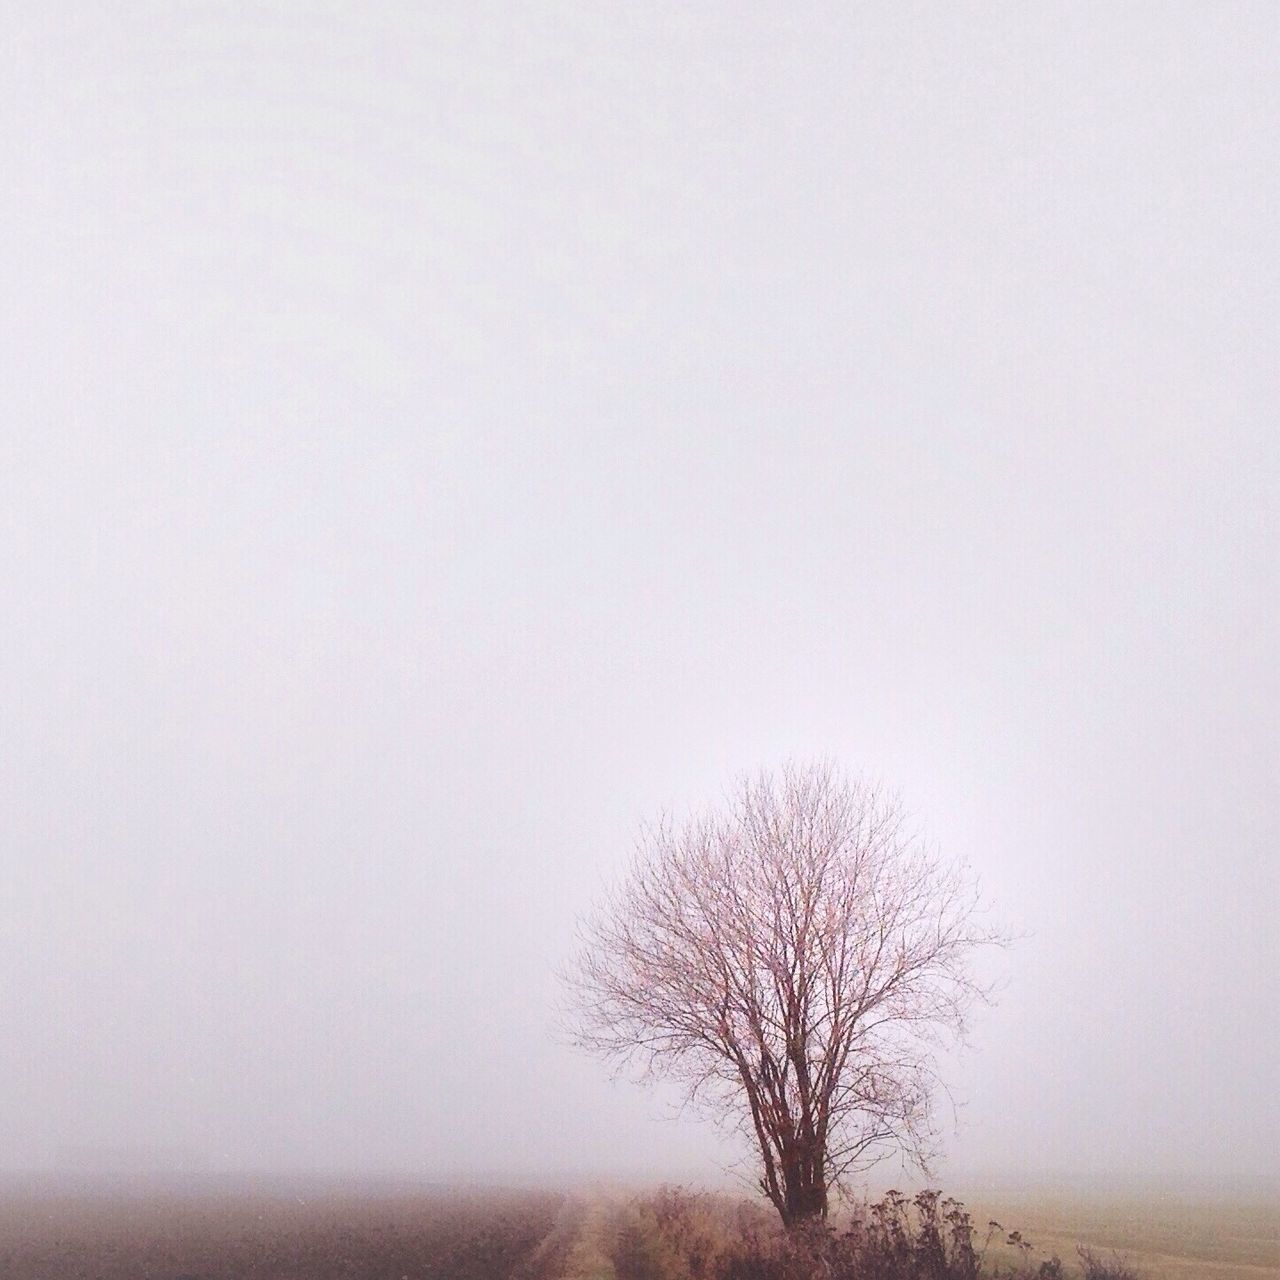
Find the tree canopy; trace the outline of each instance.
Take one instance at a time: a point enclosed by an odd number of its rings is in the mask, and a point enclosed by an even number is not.
[[[963,865],[946,861],[913,831],[897,798],[821,763],[743,780],[724,807],[678,824],[666,818],[642,831],[628,877],[585,921],[568,974],[577,1043],[649,1074],[677,1077],[695,1100],[745,1131],[759,1155],[761,1189],[788,1225],[827,1213],[829,1192],[851,1173],[898,1149],[924,1166],[935,1138],[936,1050],[964,1032],[968,1009],[989,994],[970,969],[973,951],[1004,936],[980,920],[977,886]]]

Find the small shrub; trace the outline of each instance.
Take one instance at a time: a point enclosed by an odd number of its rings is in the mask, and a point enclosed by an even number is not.
[[[1087,1247],[1079,1247],[1077,1251],[1084,1280],[1139,1280],[1139,1273],[1114,1253],[1105,1258]]]
[[[613,1223],[610,1257],[619,1280],[721,1280],[725,1257],[745,1231],[752,1214],[749,1206],[738,1206],[710,1195],[695,1194],[676,1188],[663,1188],[651,1197],[631,1204]]]
[[[823,1221],[784,1231],[773,1216],[753,1207],[675,1190],[666,1190],[632,1205],[625,1221],[618,1220],[612,1260],[619,1280],[984,1280],[1064,1280],[1063,1264],[1056,1256],[1032,1265],[1032,1245],[1020,1235],[991,1222],[981,1251],[976,1245],[972,1219],[961,1203],[930,1189],[910,1198],[896,1191],[855,1211],[842,1231]],[[1015,1266],[985,1266],[987,1248],[998,1231],[1001,1243],[1017,1250]],[[1083,1280],[1138,1280],[1131,1272],[1087,1272]]]

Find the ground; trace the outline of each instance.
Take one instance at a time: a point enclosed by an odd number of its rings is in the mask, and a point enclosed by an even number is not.
[[[390,1195],[288,1195],[276,1191],[234,1195],[101,1195],[22,1192],[0,1193],[0,1276],[7,1280],[613,1280],[607,1241],[608,1200],[596,1193],[437,1191]],[[970,1197],[969,1204],[982,1239],[988,1217],[1021,1231],[1041,1257],[1056,1252],[1070,1265],[1080,1244],[1121,1255],[1148,1280],[1280,1280],[1280,1205],[1268,1201],[1041,1195]]]
[[[1257,1197],[1232,1198],[1165,1194],[1037,1194],[971,1196],[966,1198],[975,1222],[984,1226],[990,1218],[1021,1231],[1036,1247],[1038,1254],[1055,1252],[1068,1262],[1076,1257],[1077,1244],[1103,1252],[1118,1252],[1149,1280],[1280,1280],[1280,1200]]]

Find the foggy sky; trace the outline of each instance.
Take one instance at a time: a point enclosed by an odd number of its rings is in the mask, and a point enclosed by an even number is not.
[[[948,1072],[960,1106],[944,1169],[1141,1176],[1270,1174],[1280,1142],[1275,1002],[1280,678],[1277,674],[1277,65],[1280,13],[1273,4],[299,5],[52,4],[8,8],[0,164],[4,224],[0,444],[0,1164],[31,1169],[104,1150],[175,1151],[205,1167],[487,1176],[585,1171],[714,1178],[733,1151],[715,1132],[558,1042],[554,970],[572,946],[574,920],[624,864],[641,819],[714,801],[741,771],[824,754],[895,787],[945,853],[970,860],[1002,918],[1029,935],[996,964],[1006,988]]]

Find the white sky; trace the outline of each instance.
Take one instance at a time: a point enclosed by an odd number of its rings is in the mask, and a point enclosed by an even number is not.
[[[896,786],[945,850],[971,860],[1005,917],[1034,935],[1003,960],[1007,988],[950,1074],[963,1106],[949,1169],[1210,1177],[1275,1173],[1278,949],[1277,195],[1280,11],[1274,4],[11,5],[2,23],[0,485],[0,1160],[41,1166],[70,1146],[186,1147],[217,1168],[713,1174],[727,1152],[712,1133],[555,1042],[550,1008],[575,917],[624,860],[639,819],[715,798],[738,771],[825,753]]]

